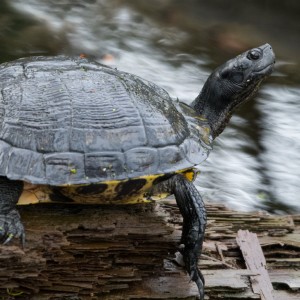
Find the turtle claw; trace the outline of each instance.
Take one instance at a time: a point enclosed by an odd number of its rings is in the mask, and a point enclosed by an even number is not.
[[[23,232],[20,237],[20,241],[22,246],[23,251],[25,247],[25,241],[26,239],[25,232]]]
[[[191,278],[196,284],[198,288],[200,299],[201,300],[205,299],[204,298],[204,282],[205,284],[204,278],[200,270],[195,271],[197,272],[193,272],[190,274]]]
[[[3,246],[4,245],[8,244],[13,238],[14,236],[11,232],[9,235],[8,233],[8,238],[3,242]]]
[[[5,245],[9,243],[13,238],[20,238],[21,243],[23,248],[24,248],[25,244],[25,234],[24,227],[20,219],[20,215],[16,209],[12,209],[6,214],[0,214],[0,239],[4,240],[3,244]]]
[[[186,247],[183,252],[183,257],[185,264],[185,266],[190,276],[191,280],[195,282],[198,288],[200,299],[201,300],[205,299],[204,298],[204,285],[205,283],[204,278],[200,270],[198,269],[197,264],[198,259],[193,250],[192,252],[191,249],[186,249],[190,247]]]

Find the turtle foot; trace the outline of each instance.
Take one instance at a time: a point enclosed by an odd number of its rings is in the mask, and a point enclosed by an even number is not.
[[[4,245],[9,243],[13,238],[20,238],[21,243],[24,249],[25,241],[25,232],[23,224],[22,224],[19,212],[15,209],[11,209],[7,214],[0,214],[0,238],[3,242]]]
[[[186,269],[188,272],[191,278],[191,280],[195,282],[198,288],[200,299],[201,300],[205,299],[204,298],[204,287],[205,281],[203,276],[201,272],[198,268],[197,266],[198,260],[197,254],[195,252],[195,248],[193,247],[186,246],[184,250],[182,252],[183,258],[185,265]]]

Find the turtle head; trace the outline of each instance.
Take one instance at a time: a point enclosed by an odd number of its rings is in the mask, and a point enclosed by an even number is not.
[[[228,61],[216,69],[209,77],[205,83],[202,90],[199,95],[192,104],[197,113],[208,120],[210,126],[212,131],[213,138],[217,137],[224,129],[229,121],[235,108],[251,98],[255,94],[263,80],[271,74],[275,61],[275,56],[270,45],[266,44],[259,47],[247,51]]]

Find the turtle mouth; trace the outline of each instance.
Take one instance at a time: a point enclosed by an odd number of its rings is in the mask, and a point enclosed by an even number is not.
[[[268,76],[267,75],[271,74],[274,68],[275,61],[273,62],[272,62],[266,66],[265,66],[262,68],[258,70],[253,72],[253,74],[258,75],[264,75]]]
[[[258,65],[257,66],[257,70],[255,70],[254,69],[253,74],[266,76],[269,75],[270,75],[274,68],[275,62],[275,56],[271,46],[268,44],[266,44],[258,48],[259,49],[262,51],[262,57],[260,63],[257,60]]]

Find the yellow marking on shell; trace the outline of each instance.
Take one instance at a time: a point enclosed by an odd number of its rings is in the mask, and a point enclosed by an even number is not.
[[[157,194],[151,195],[151,200],[155,201],[159,201],[159,200],[167,198],[167,197],[171,195],[168,193],[159,193],[161,194]]]
[[[170,195],[167,193],[163,193],[151,196],[151,200],[147,198],[146,194],[150,191],[155,180],[166,175],[162,173],[163,174],[146,175],[130,179],[122,180],[114,180],[102,182],[94,184],[64,185],[60,187],[60,192],[67,197],[71,199],[76,203],[87,204],[126,204],[147,203],[153,200],[159,200],[165,198]],[[51,190],[51,186],[39,185],[33,185],[25,182],[24,190],[19,200],[18,205],[37,204],[35,203],[53,202],[50,198]],[[119,189],[123,187],[128,183],[132,182],[133,188],[135,185],[134,181],[144,183],[138,190],[128,194],[120,195]],[[176,174],[183,174],[189,181],[193,181],[197,175],[196,170],[192,168],[190,169],[179,170],[173,173]],[[96,188],[102,185],[104,189],[98,193],[97,192],[93,194],[79,193],[80,189],[92,187]]]
[[[51,202],[50,197],[49,199],[50,190],[48,186],[44,185],[35,185],[25,182],[24,185],[23,192],[20,197],[18,203],[18,205],[24,205],[35,204],[43,202]]]
[[[100,182],[99,185],[106,185],[107,187],[100,193],[91,194],[79,193],[80,189],[92,186],[91,184],[74,185],[66,186],[62,187],[61,193],[75,201],[76,203],[91,204],[133,204],[143,202],[150,202],[144,197],[144,193],[151,188],[152,184],[148,180],[147,176],[142,176],[137,178],[122,180],[115,180]],[[128,182],[133,180],[132,185],[135,185],[134,180],[140,180],[145,178],[145,183],[137,192],[127,196],[121,197],[118,189]],[[92,185],[97,187],[98,183]]]

